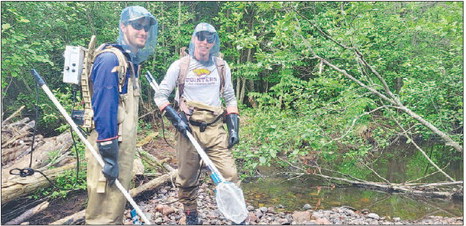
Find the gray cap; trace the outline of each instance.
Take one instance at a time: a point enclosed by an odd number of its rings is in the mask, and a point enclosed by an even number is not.
[[[214,56],[218,56],[220,51],[220,40],[217,32],[215,28],[211,25],[207,23],[199,23],[195,28],[193,34],[192,32],[192,37],[190,42],[189,45],[189,54],[194,57],[195,45],[193,41],[196,35],[196,33],[204,31],[210,32],[214,34],[214,45],[210,50],[210,56],[208,61],[204,62],[198,61],[202,64],[206,66],[210,66],[214,63],[213,58]]]
[[[216,29],[211,25],[207,23],[202,23],[198,24],[195,28],[194,33],[196,33],[202,31],[206,31],[214,33],[217,33]]]

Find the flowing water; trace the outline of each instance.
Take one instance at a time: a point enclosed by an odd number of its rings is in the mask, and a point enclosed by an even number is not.
[[[366,209],[379,215],[393,218],[398,217],[404,220],[415,220],[432,215],[450,217],[458,217],[463,216],[463,200],[451,200],[413,196],[397,193],[391,193],[348,186],[334,186],[329,182],[319,178],[305,177],[291,179],[278,173],[278,169],[262,168],[268,176],[248,182],[242,184],[246,200],[255,207],[274,207],[278,211],[292,211],[303,210],[304,204],[310,204],[313,209],[328,209],[341,206],[350,206],[360,211]],[[395,183],[405,181],[409,178],[419,178],[431,167],[426,164],[424,158],[420,157],[418,153],[411,151],[407,151],[406,147],[392,147],[391,154],[384,157],[375,163],[377,171],[382,176]],[[451,162],[444,170],[457,180],[463,180],[463,160],[459,159]],[[447,181],[443,175],[437,173],[421,182]],[[374,180],[374,178],[365,178]]]

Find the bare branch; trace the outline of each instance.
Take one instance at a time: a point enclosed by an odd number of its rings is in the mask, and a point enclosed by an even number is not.
[[[353,119],[352,123],[343,135],[337,138],[333,139],[330,141],[324,144],[325,145],[326,145],[334,141],[336,141],[342,139],[347,136],[350,131],[351,131],[355,124],[357,120],[358,120],[362,117],[366,115],[368,115],[374,112],[386,107],[391,107],[389,106],[384,105],[379,107],[378,107],[368,112],[365,112],[362,114]]]
[[[436,171],[432,173],[424,176],[417,179],[412,180],[404,182],[406,183],[404,184],[411,185],[413,184],[413,182],[422,180],[423,179],[434,175],[440,172],[438,171]],[[450,163],[447,164],[447,165],[442,168],[443,169],[444,169],[450,165]]]
[[[455,181],[454,179],[447,174],[435,164],[423,150],[416,144],[408,134],[407,132],[399,122],[392,116],[393,119],[397,124],[403,131],[404,134],[407,139],[412,140],[412,144],[420,151],[429,162],[432,165],[440,172],[451,181]]]
[[[387,183],[390,184],[390,182],[386,179],[379,175],[376,171],[371,168],[366,164],[362,161],[359,161],[370,170],[378,177]]]

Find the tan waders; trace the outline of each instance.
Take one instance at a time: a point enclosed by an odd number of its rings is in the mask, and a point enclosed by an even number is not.
[[[123,217],[125,205],[127,201],[121,192],[115,185],[109,186],[102,172],[102,168],[92,155],[89,150],[86,150],[87,168],[88,204],[86,210],[86,224],[123,224]],[[139,88],[133,88],[133,84],[138,84],[138,78],[134,79],[128,78],[128,90],[127,94],[120,95],[120,103],[118,109],[119,137],[122,140],[119,143],[119,154],[118,158],[119,170],[119,175],[118,179],[127,191],[133,176],[132,173],[133,164],[136,148],[136,141],[138,114]],[[95,151],[98,151],[96,141],[98,133],[94,130],[89,137],[89,141],[94,144]]]
[[[178,162],[178,174],[176,180],[176,184],[179,189],[179,199],[184,205],[184,211],[191,211],[197,209],[197,201],[196,201],[199,183],[200,167],[200,157],[191,142],[184,135],[183,137],[178,131],[176,135],[177,139],[176,147]],[[236,165],[233,157],[231,151],[227,148],[228,144],[228,135],[224,128],[223,120],[216,120],[218,121],[207,127],[204,132],[200,132],[200,127],[191,125],[192,133],[201,146],[226,180],[239,184]],[[186,103],[188,107],[193,112],[190,118],[193,121],[209,123],[214,121],[217,117],[223,113],[222,107],[214,107],[187,101]]]

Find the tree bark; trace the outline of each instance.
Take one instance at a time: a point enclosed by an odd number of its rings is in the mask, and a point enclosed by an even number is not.
[[[18,115],[25,107],[24,105],[22,106],[12,114],[6,119],[2,122],[2,125],[6,124],[7,122]]]
[[[38,205],[26,211],[22,214],[16,218],[4,224],[7,225],[16,225],[20,224],[31,217],[45,209],[49,206],[49,202],[48,201],[44,201]]]
[[[29,167],[34,169],[38,169],[42,167],[51,163],[50,160],[51,155],[50,155],[52,151],[58,151],[55,154],[56,157],[63,156],[70,148],[73,142],[71,138],[71,133],[68,131],[58,136],[54,137],[47,138],[43,139],[44,145],[38,146],[33,150],[32,163],[29,155],[25,155],[18,159],[5,165],[2,169],[2,183],[6,180],[10,179],[9,171],[12,169],[17,168]]]
[[[11,201],[19,197],[30,193],[40,188],[48,187],[50,185],[48,180],[44,176],[39,173],[35,173],[31,176],[27,177],[14,176],[16,177],[9,177],[11,178],[2,184],[2,190],[1,188],[2,194],[1,199],[2,203],[6,203]],[[48,170],[42,171],[49,179],[53,181],[55,179],[66,170],[72,169],[76,166],[76,162],[74,162],[64,166]]]

